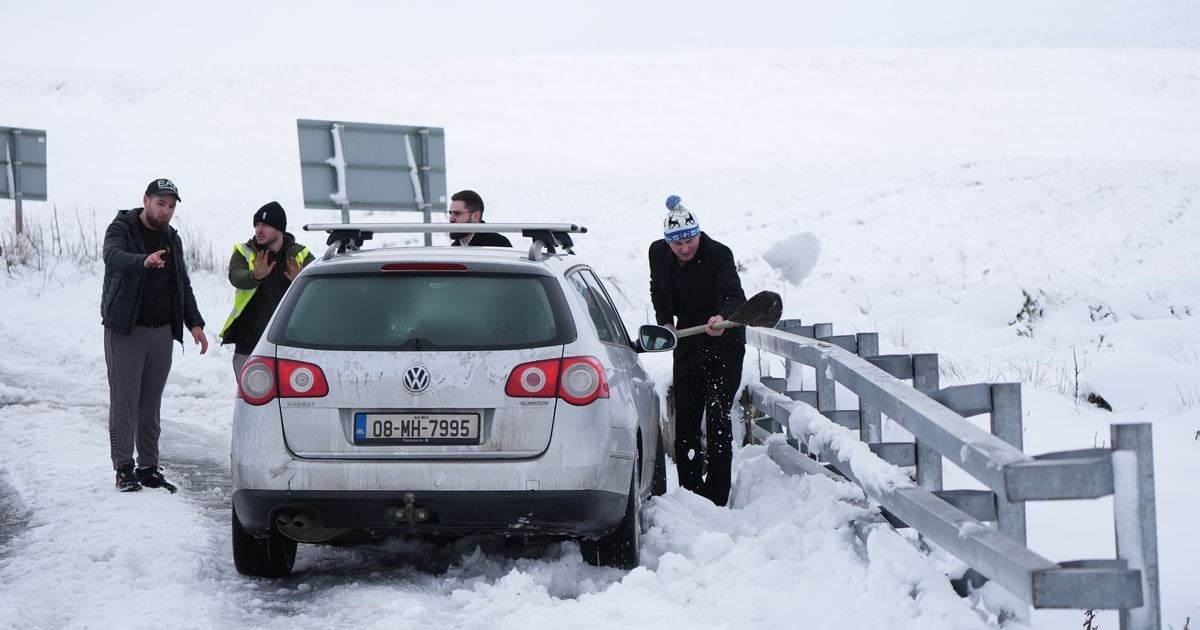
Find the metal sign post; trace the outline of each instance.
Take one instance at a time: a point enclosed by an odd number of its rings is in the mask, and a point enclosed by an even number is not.
[[[432,223],[432,212],[448,210],[444,131],[440,128],[326,121],[301,119],[297,120],[304,204],[306,208],[340,209],[342,222],[350,223],[349,210],[422,211],[424,223]],[[431,245],[430,234],[425,235],[425,244]]]
[[[0,140],[3,144],[4,150],[0,157],[0,167],[3,171],[3,177],[0,177],[0,195],[15,200],[15,220],[16,234],[23,234],[23,214],[22,201],[26,199],[46,201],[47,197],[46,154],[46,132],[42,130],[0,127]]]
[[[21,174],[23,163],[21,159],[20,142],[21,134],[21,130],[15,129],[11,131],[12,143],[12,163],[13,185],[12,189],[15,207],[15,218],[16,234],[21,235],[23,231],[22,197]]]

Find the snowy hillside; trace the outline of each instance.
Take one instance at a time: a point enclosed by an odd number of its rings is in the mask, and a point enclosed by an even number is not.
[[[644,566],[628,574],[587,567],[571,545],[510,549],[487,540],[446,549],[409,543],[302,550],[295,578],[276,585],[240,578],[228,557],[228,440],[233,383],[227,347],[177,353],[164,404],[163,463],[185,483],[181,496],[113,494],[106,439],[107,392],[98,308],[101,265],[96,244],[116,209],[137,206],[149,178],[172,177],[186,200],[175,214],[187,247],[208,252],[218,268],[193,277],[210,337],[224,319],[233,295],[221,270],[231,245],[250,235],[252,211],[273,198],[283,203],[298,239],[316,248],[323,239],[298,226],[337,219],[337,212],[302,208],[296,128],[299,117],[445,127],[451,191],[470,187],[484,195],[488,221],[565,220],[589,226],[577,248],[608,281],[631,325],[649,319],[647,245],[660,235],[665,195],[681,194],[708,233],[734,249],[747,290],[779,290],[787,317],[834,322],[836,332],[879,331],[884,352],[937,352],[945,385],[985,381],[1023,383],[1027,453],[1102,445],[1112,422],[1154,422],[1164,628],[1200,622],[1195,478],[1200,477],[1200,280],[1193,253],[1200,236],[1200,15],[1189,2],[1017,2],[965,16],[954,3],[924,0],[905,15],[843,9],[812,3],[751,2],[736,15],[709,3],[609,4],[611,11],[523,0],[506,12],[483,2],[420,10],[402,2],[368,23],[368,8],[345,9],[366,30],[352,38],[322,5],[261,3],[237,18],[225,5],[210,18],[185,9],[149,31],[134,19],[159,5],[139,2],[115,10],[71,2],[70,36],[46,43],[44,56],[0,60],[0,125],[48,130],[50,201],[24,203],[26,231],[47,250],[66,250],[0,271],[0,627],[393,627],[406,624],[449,627],[946,628],[997,625],[1002,603],[959,600],[907,545],[886,546],[880,564],[861,563],[842,524],[852,508],[821,480],[785,480],[755,446],[740,450],[732,510],[719,510],[679,488],[649,506]],[[1055,561],[1113,556],[1111,501],[1030,505],[1030,548]],[[805,279],[791,284],[761,257],[773,244],[801,234],[821,253]],[[1078,628],[1079,612],[1041,611],[1003,627]],[[18,250],[11,201],[0,200],[0,242],[10,263]],[[51,9],[7,3],[0,13],[20,23],[45,24]],[[668,357],[645,359],[661,385],[670,377]],[[414,215],[355,213],[355,221],[415,220]],[[772,368],[748,352],[747,378]],[[1111,413],[1086,402],[1090,393],[1108,402]],[[970,481],[948,470],[948,487]]]

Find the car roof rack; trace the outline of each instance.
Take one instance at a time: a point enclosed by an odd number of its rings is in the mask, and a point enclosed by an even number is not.
[[[424,234],[460,232],[469,228],[472,233],[520,233],[531,240],[529,259],[535,261],[556,253],[560,246],[567,254],[574,254],[571,233],[587,233],[587,227],[566,223],[479,223],[475,224],[377,223],[319,223],[303,225],[304,231],[325,231],[329,233],[326,244],[330,246],[322,259],[327,260],[338,254],[362,249],[364,242],[373,238],[376,233],[420,233]]]

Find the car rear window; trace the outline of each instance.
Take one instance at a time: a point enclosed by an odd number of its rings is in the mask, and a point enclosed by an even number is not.
[[[559,288],[552,278],[531,275],[442,273],[410,274],[376,274],[319,275],[301,278],[289,293],[268,338],[275,343],[311,348],[397,350],[480,350],[522,348],[568,343],[576,334]]]

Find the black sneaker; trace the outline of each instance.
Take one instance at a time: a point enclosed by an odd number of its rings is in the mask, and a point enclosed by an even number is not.
[[[116,471],[116,482],[115,486],[117,491],[124,492],[137,491],[142,488],[142,484],[135,473],[132,464],[121,468]]]
[[[162,473],[162,467],[137,468],[136,476],[141,485],[148,488],[163,488],[172,493],[177,492],[177,487],[166,480]]]

